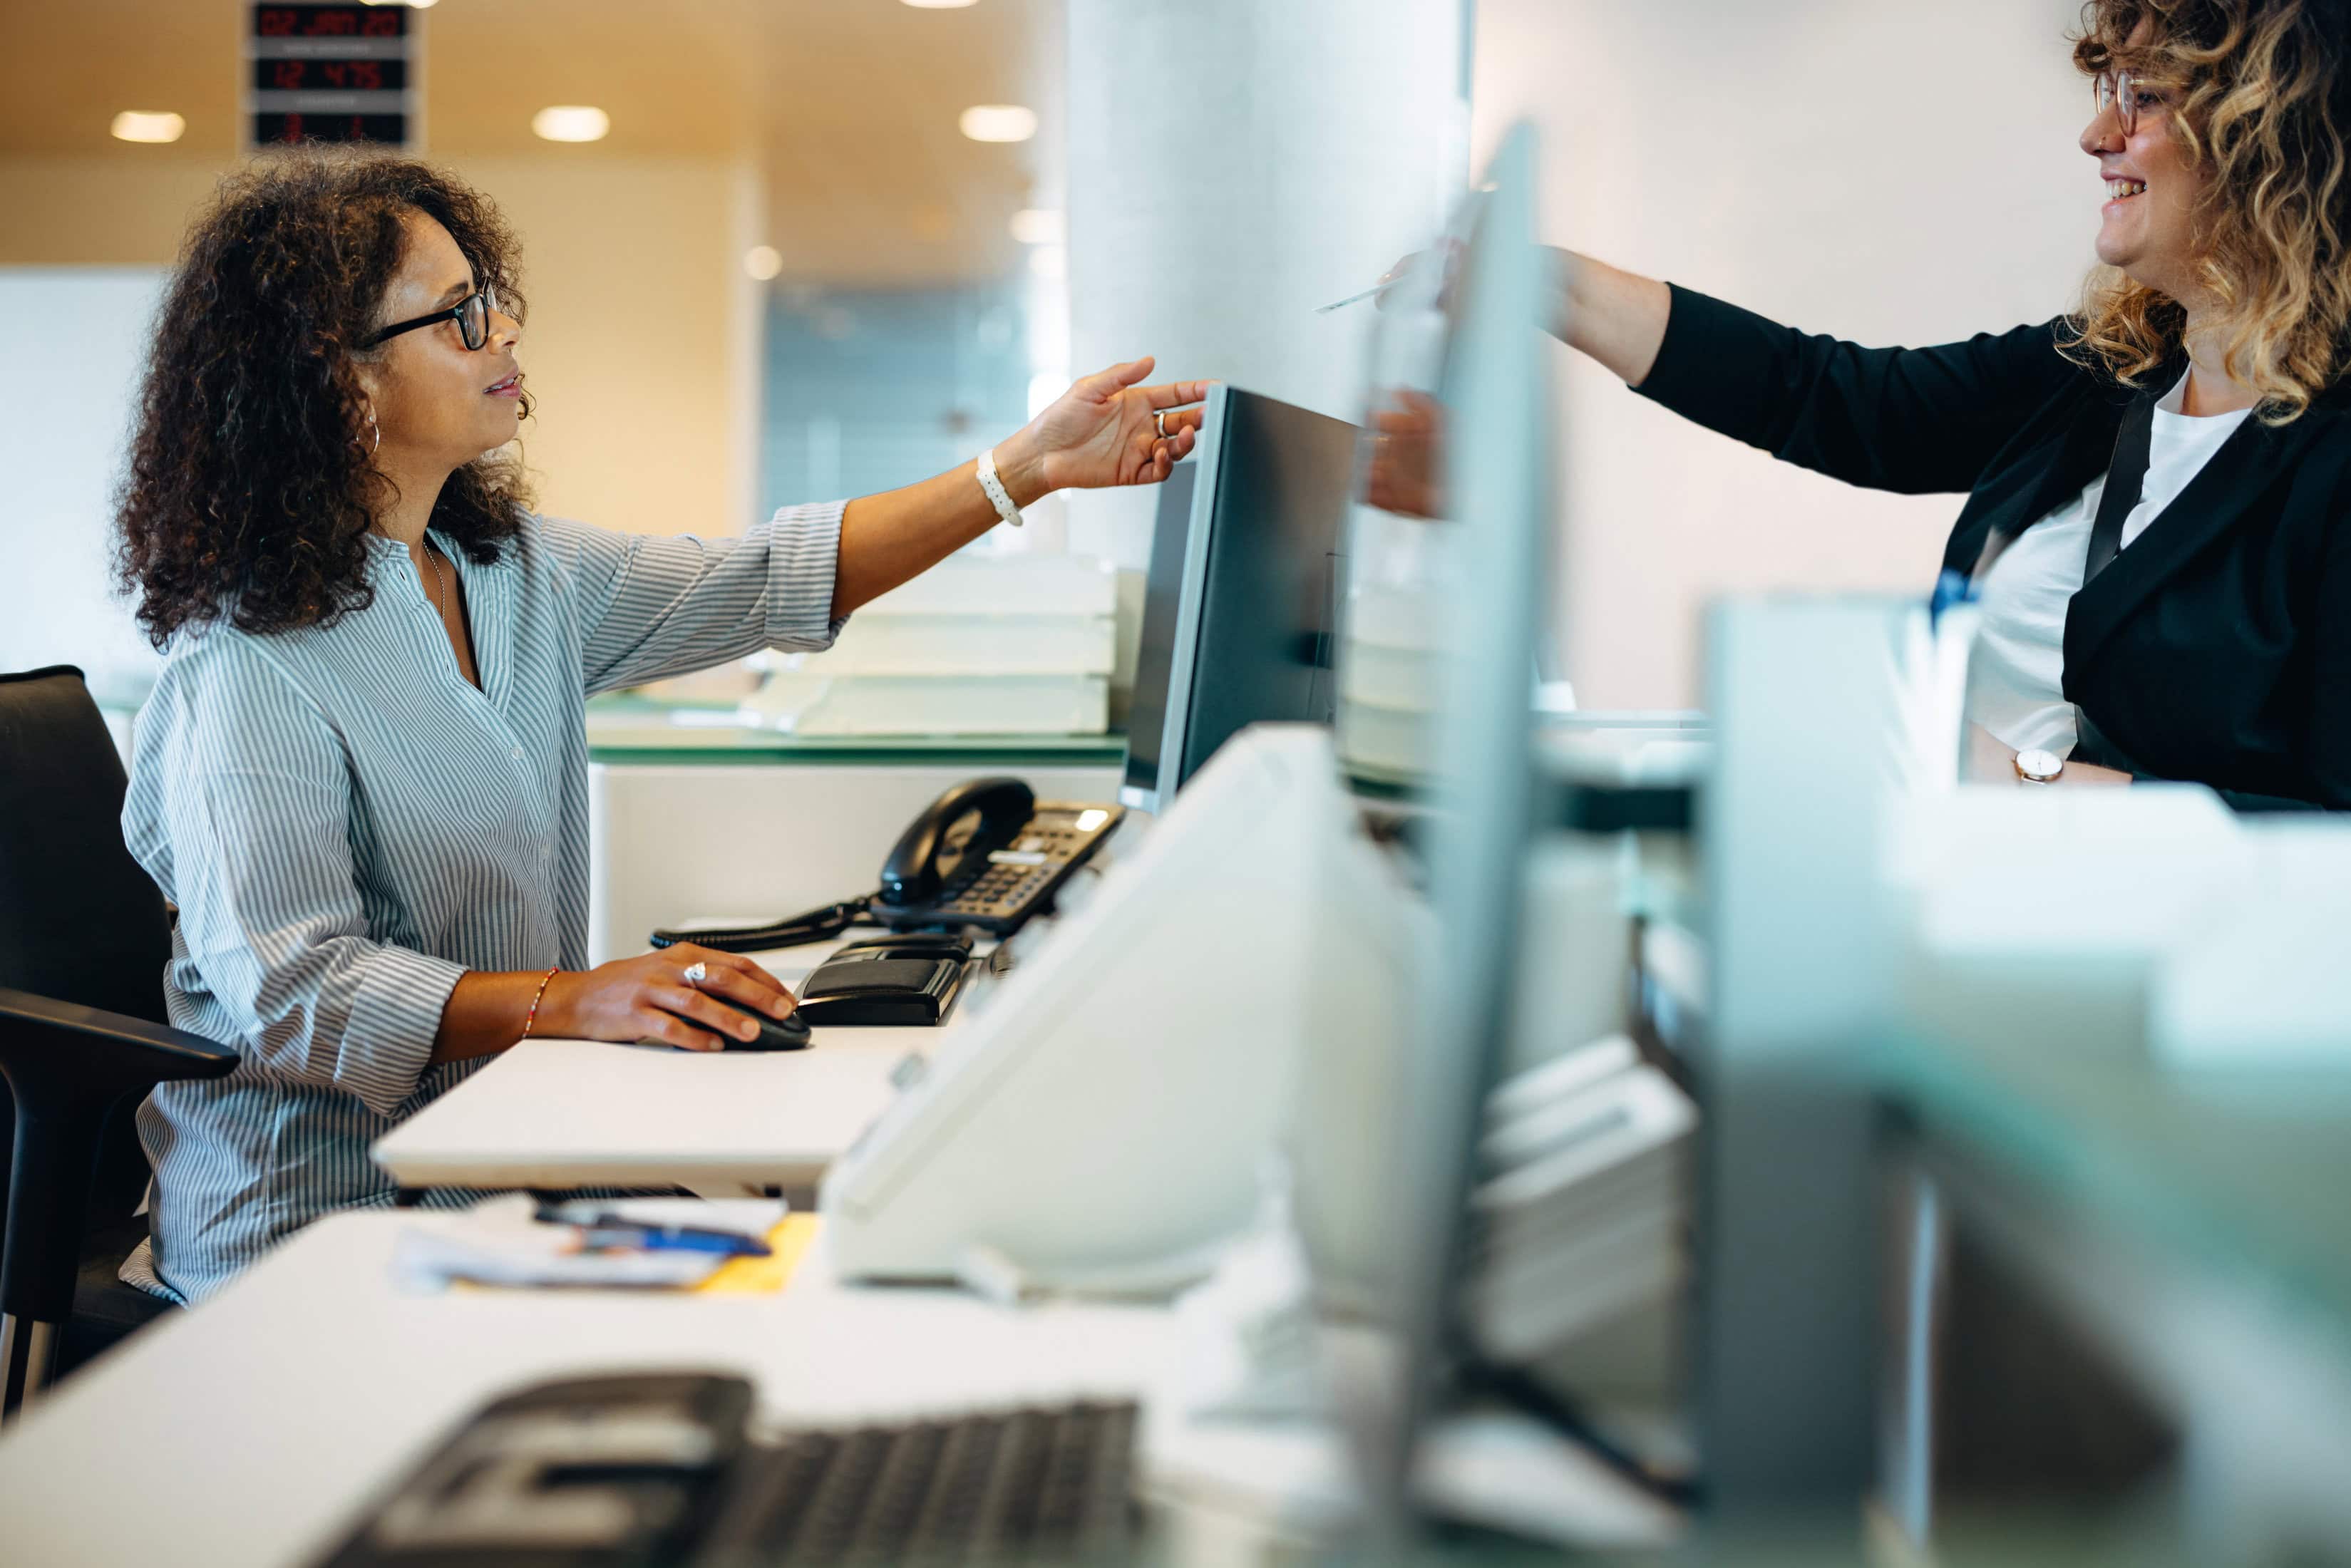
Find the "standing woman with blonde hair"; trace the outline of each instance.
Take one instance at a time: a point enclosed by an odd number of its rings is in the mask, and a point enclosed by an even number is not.
[[[586,695],[726,662],[765,647],[824,648],[852,612],[1055,488],[1157,482],[1195,442],[1200,382],[1144,387],[1147,359],[1091,376],[977,462],[887,495],[786,508],[733,538],[638,536],[537,516],[507,448],[527,414],[517,240],[487,199],[439,170],[404,158],[280,153],[231,179],[195,224],[162,306],[120,516],[121,571],[164,664],[138,723],[123,825],[129,847],[179,910],[164,988],[172,1024],[236,1046],[243,1061],[225,1080],[159,1088],[139,1116],[152,1167],[152,1257],[135,1253],[125,1277],[185,1301],[204,1297],[296,1228],[331,1209],[392,1200],[368,1145],[527,1033],[716,1049],[758,1029],[717,997],[782,1018],[793,998],[754,963],[691,946],[589,967]]]
[[[2099,264],[2076,315],[1935,349],[1869,349],[1795,331],[1725,303],[1561,252],[1562,336],[1651,398],[1704,425],[1847,483],[1897,492],[1966,494],[1943,563],[1980,595],[1983,619],[1968,693],[1979,771],[2028,785],[2120,784],[2142,778],[2203,782],[2242,809],[2351,808],[2351,5],[2343,0],[2090,0],[2073,48],[2095,105],[2079,141],[2104,193],[2094,245]]]

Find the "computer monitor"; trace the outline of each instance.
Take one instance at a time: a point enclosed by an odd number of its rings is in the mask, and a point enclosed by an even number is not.
[[[1353,486],[1356,434],[1353,424],[1221,383],[1210,390],[1195,455],[1176,467],[1161,493],[1147,582],[1122,800],[1134,808],[1156,813],[1225,741],[1249,724],[1269,721],[1331,722],[1336,700],[1331,670],[1343,579],[1342,538]]]
[[[1535,240],[1533,133],[1521,126],[1507,139],[1433,263],[1445,276],[1417,301],[1424,322],[1442,319],[1441,355],[1427,405],[1431,459],[1405,514],[1358,518],[1358,532],[1386,530],[1381,560],[1357,560],[1343,658],[1342,685],[1407,716],[1384,732],[1385,752],[1368,771],[1404,789],[1417,813],[1430,914],[1427,961],[1412,976],[1401,1048],[1387,1058],[1396,1124],[1360,1134],[1379,1138],[1392,1228],[1369,1312],[1379,1353],[1347,1404],[1374,1530],[1394,1543],[1414,1527],[1416,1458],[1464,1341],[1459,1319],[1478,1133],[1510,1026],[1523,873],[1536,796],[1531,679],[1550,575],[1553,423],[1542,338],[1544,267]],[[1342,726],[1342,763],[1359,783],[1366,768]],[[1335,1054],[1361,1052],[1363,1041],[1330,1041]],[[1377,607],[1378,625],[1358,621],[1366,598]],[[1374,387],[1374,407],[1391,403],[1391,382]],[[1361,1281],[1348,1281],[1360,1315]]]

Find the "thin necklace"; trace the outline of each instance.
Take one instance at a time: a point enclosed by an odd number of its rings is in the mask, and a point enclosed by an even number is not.
[[[440,591],[435,602],[436,612],[445,624],[447,616],[446,606],[448,592],[444,573],[439,556],[433,549],[428,540],[423,547],[429,561],[433,566],[435,582]]]

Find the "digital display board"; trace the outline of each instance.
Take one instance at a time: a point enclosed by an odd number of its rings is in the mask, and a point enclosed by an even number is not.
[[[369,142],[408,151],[422,150],[422,15],[406,5],[280,2],[249,6],[240,89],[246,144],[249,151],[308,142]]]
[[[407,68],[405,60],[263,59],[253,61],[252,90],[256,91],[325,92],[402,90],[406,88]]]

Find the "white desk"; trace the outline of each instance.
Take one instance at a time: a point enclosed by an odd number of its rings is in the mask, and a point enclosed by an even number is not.
[[[804,1193],[892,1100],[891,1071],[910,1052],[930,1051],[955,1022],[937,1028],[822,1028],[803,1051],[695,1053],[664,1047],[534,1039],[509,1051],[374,1145],[373,1156],[402,1186],[511,1187],[678,1185],[710,1197],[773,1186]],[[753,956],[788,986],[797,987],[839,941]]]
[[[372,1499],[470,1410],[498,1393],[543,1378],[624,1369],[704,1368],[752,1377],[764,1417],[791,1424],[938,1413],[1085,1396],[1139,1396],[1174,1354],[1173,1314],[1148,1307],[1059,1304],[1005,1310],[956,1291],[844,1288],[831,1278],[819,1246],[778,1297],[701,1297],[593,1291],[398,1295],[387,1282],[394,1239],[406,1224],[448,1225],[455,1216],[376,1213],[334,1216],[302,1232],[203,1307],[157,1324],[68,1383],[0,1442],[0,1558],[16,1564],[161,1563],[260,1568],[307,1562],[335,1543]]]

